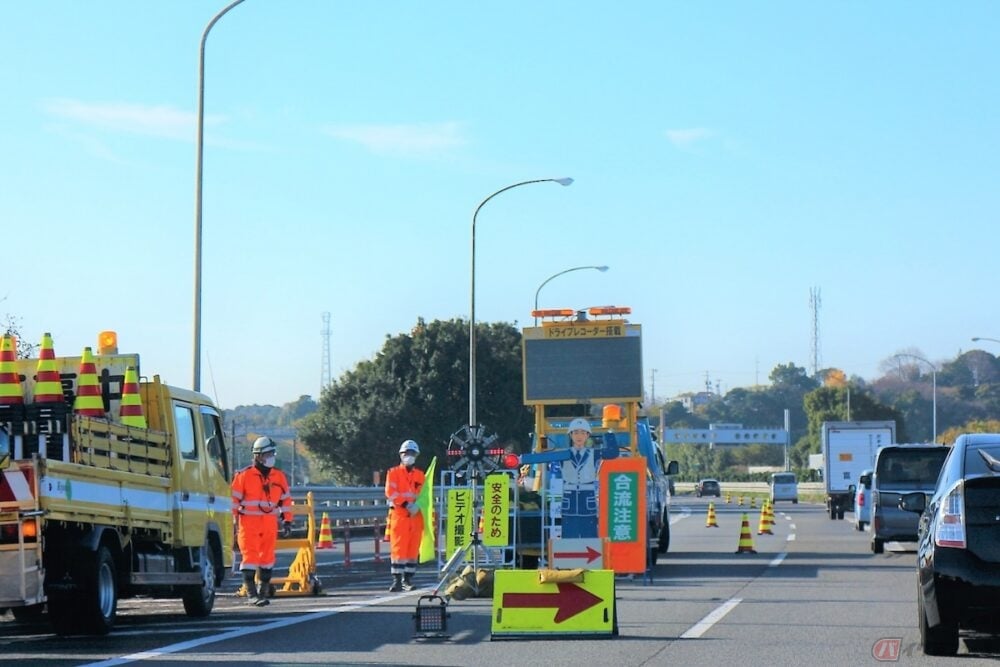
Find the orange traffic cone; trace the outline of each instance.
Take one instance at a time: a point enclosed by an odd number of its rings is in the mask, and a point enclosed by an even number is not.
[[[33,403],[57,403],[65,401],[58,369],[56,367],[53,341],[50,333],[43,333],[36,372],[33,399]]]
[[[105,418],[104,404],[91,347],[85,347],[82,354],[78,374],[76,396],[74,403],[74,412],[80,415],[99,418]]]
[[[120,421],[127,426],[141,428],[148,428],[146,419],[144,415],[139,389],[138,377],[135,367],[129,366],[126,370],[122,388],[119,412]]]
[[[24,401],[22,384],[16,366],[16,340],[11,334],[4,334],[0,343],[0,405],[23,405]]]
[[[392,513],[392,509],[390,506],[386,519],[386,525],[383,538],[383,542],[391,542],[391,525]]]
[[[319,537],[316,549],[333,549],[334,547],[330,522],[328,515],[325,511],[322,515]]]
[[[757,534],[761,535],[765,534],[769,535],[773,534],[768,516],[768,506],[765,500],[761,509]]]
[[[710,503],[708,507],[708,512],[706,522],[706,527],[718,527],[716,519],[716,515],[714,507],[714,503]]]
[[[748,514],[743,512],[741,520],[741,529],[737,551],[734,553],[758,553],[754,550],[751,532],[749,526]]]

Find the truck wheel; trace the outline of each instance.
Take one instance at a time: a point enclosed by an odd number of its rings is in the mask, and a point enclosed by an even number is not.
[[[884,544],[883,540],[877,538],[873,538],[871,542],[871,549],[874,554],[882,554],[884,551]]]
[[[200,550],[200,562],[196,569],[200,572],[202,582],[199,587],[190,587],[184,592],[182,600],[186,614],[190,617],[208,617],[213,609],[216,595],[216,575],[217,567],[216,558],[209,542],[206,542]]]
[[[115,563],[108,549],[102,546],[93,554],[89,556],[88,561],[80,570],[82,576],[79,581],[79,597],[76,612],[79,617],[80,629],[89,634],[100,635],[107,635],[114,626],[117,604],[117,588]]]
[[[661,554],[665,553],[668,551],[670,543],[670,527],[668,518],[666,516],[658,535],[657,551]]]
[[[838,520],[842,520],[844,519],[844,515],[845,513],[843,509],[839,509],[837,513],[837,518]]]
[[[830,505],[829,512],[829,516],[831,520],[836,520],[837,516],[837,510],[836,506],[832,505]]]

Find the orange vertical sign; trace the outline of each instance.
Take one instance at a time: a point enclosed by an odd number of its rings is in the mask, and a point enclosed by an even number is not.
[[[599,472],[600,495],[599,512],[599,536],[605,539],[607,547],[605,567],[609,567],[617,573],[645,573],[648,545],[647,533],[646,464],[645,457],[623,457],[602,461]]]

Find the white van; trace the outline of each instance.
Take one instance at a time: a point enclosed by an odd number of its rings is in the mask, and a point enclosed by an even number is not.
[[[795,474],[790,472],[780,472],[771,475],[770,488],[770,494],[771,502],[782,501],[790,501],[796,505],[798,501],[798,495],[797,480]]]

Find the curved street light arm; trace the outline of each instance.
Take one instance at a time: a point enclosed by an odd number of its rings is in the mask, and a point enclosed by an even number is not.
[[[471,248],[470,313],[469,338],[470,342],[469,359],[469,427],[476,426],[476,359],[475,350],[476,346],[475,317],[475,240],[476,222],[478,214],[485,204],[498,195],[514,188],[535,183],[553,182],[565,186],[572,184],[573,178],[551,178],[527,180],[509,185],[494,192],[480,202],[474,211],[471,228]]]
[[[580,266],[569,268],[552,275],[542,282],[536,290],[534,300],[534,310],[538,311],[538,302],[541,289],[548,283],[555,278],[570,272],[589,269],[605,272],[610,268],[604,265],[599,266],[595,265],[589,265],[587,266]],[[535,316],[535,324],[537,327],[538,319]]]

